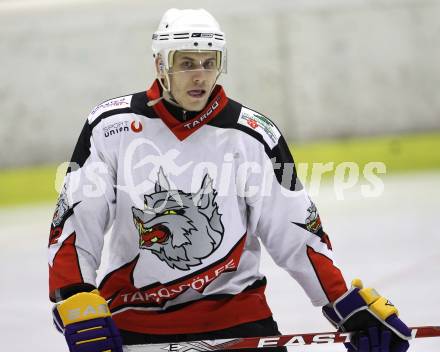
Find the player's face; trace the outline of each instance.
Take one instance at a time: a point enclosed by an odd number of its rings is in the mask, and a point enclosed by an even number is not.
[[[178,51],[174,53],[173,64],[169,71],[170,82],[171,86],[171,93],[175,100],[179,103],[181,107],[188,111],[201,111],[206,105],[212,88],[216,81],[218,75],[217,62],[217,56],[215,51],[196,52],[186,51]]]

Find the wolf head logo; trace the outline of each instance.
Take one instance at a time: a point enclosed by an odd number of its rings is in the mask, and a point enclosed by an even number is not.
[[[62,190],[60,193],[56,206],[52,221],[53,226],[55,227],[60,225],[69,209],[68,199],[67,196],[67,187],[65,183]]]
[[[319,214],[317,209],[314,203],[311,200],[311,205],[307,210],[309,214],[309,215],[306,219],[306,226],[307,230],[315,234],[317,234],[322,228],[322,226]]]
[[[139,248],[150,251],[172,268],[187,270],[202,263],[202,259],[206,258],[216,250],[222,241],[224,229],[215,199],[217,192],[213,189],[212,180],[208,174],[205,175],[200,188],[196,193],[186,193],[177,189],[171,189],[170,184],[161,167],[158,174],[158,180],[155,185],[155,192],[144,196],[144,211],[132,206],[133,221],[139,234]]]

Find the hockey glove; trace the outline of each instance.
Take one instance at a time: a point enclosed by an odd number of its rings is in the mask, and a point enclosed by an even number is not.
[[[381,296],[372,288],[363,288],[361,280],[355,279],[352,283],[352,288],[334,302],[323,307],[323,313],[328,320],[337,328],[341,331],[353,333],[349,343],[345,344],[349,351],[370,352],[405,352],[409,347],[408,339],[411,340],[411,331],[398,317],[398,312],[392,303],[385,298]]]
[[[106,300],[100,296],[98,290],[90,292],[84,292],[76,294],[56,304],[53,309],[53,316],[55,325],[65,336],[70,352],[99,352],[103,351],[110,352],[122,352],[122,340],[119,332],[111,316]]]

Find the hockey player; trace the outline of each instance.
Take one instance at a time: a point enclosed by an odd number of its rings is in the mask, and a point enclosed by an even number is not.
[[[55,303],[53,311],[55,325],[65,336],[70,352],[120,351],[125,350],[142,351],[142,346],[152,343],[224,338],[278,335],[278,329],[264,295],[266,280],[259,270],[261,240],[277,264],[285,269],[302,287],[314,305],[323,307],[324,314],[337,329],[356,332],[347,348],[351,351],[402,352],[407,350],[410,333],[391,303],[371,289],[364,288],[357,279],[348,290],[341,273],[334,263],[330,241],[323,229],[318,212],[297,177],[293,160],[283,136],[270,119],[228,97],[222,87],[216,84],[219,75],[226,70],[226,43],[224,35],[215,19],[206,10],[183,10],[171,9],[166,12],[153,36],[153,49],[157,78],[147,91],[108,100],[92,110],[79,137],[52,222],[49,243],[49,271],[50,299]],[[101,266],[101,277],[97,280],[96,271],[100,265],[106,232],[106,255]]]

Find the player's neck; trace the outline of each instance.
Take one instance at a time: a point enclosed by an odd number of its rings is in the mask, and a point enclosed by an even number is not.
[[[167,110],[177,119],[182,122],[189,120],[195,117],[200,112],[192,111],[187,111],[185,110],[181,107],[171,100],[166,98],[164,94],[164,100],[163,102]]]

